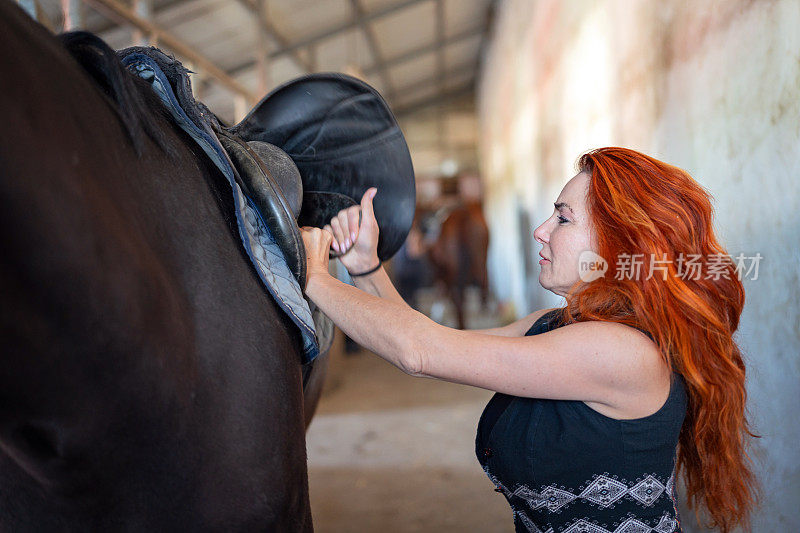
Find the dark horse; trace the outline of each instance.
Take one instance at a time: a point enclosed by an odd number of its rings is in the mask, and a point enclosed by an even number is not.
[[[467,202],[454,208],[441,224],[438,237],[429,250],[428,255],[433,266],[435,280],[444,285],[446,292],[453,302],[456,311],[457,327],[465,330],[464,303],[464,292],[467,285],[476,285],[480,288],[482,306],[486,307],[489,292],[487,266],[487,259],[489,239],[489,231],[479,202]]]
[[[230,186],[206,156],[168,116],[148,85],[124,71],[110,48],[95,74],[82,68],[62,43],[7,0],[0,0],[0,229],[2,251],[0,284],[2,357],[0,368],[0,531],[175,530],[311,531],[304,430],[318,398],[321,379],[312,377],[304,402],[301,374],[301,335],[261,286],[236,234]]]

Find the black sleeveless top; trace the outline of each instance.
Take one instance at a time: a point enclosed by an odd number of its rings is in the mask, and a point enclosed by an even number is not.
[[[539,533],[669,533],[681,531],[675,493],[675,470],[678,436],[686,412],[687,396],[683,377],[673,372],[668,399],[658,411],[646,417],[629,420],[616,420],[599,413],[581,401],[574,401],[525,398],[496,393],[485,408],[478,426],[476,441],[476,454],[485,472],[511,505],[516,531],[531,531]],[[542,315],[525,335],[537,335],[558,327],[555,310]]]

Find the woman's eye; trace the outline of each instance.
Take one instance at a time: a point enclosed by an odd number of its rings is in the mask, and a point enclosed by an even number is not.
[[[558,217],[559,223],[565,223],[570,221],[564,217],[560,215]]]

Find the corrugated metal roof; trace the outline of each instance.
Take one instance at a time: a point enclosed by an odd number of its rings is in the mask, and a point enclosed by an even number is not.
[[[488,30],[492,0],[265,0],[261,24],[257,15],[259,0],[133,0],[137,2],[150,1],[150,15],[144,18],[183,43],[241,85],[256,99],[263,95],[263,88],[270,88],[310,71],[343,71],[363,78],[381,92],[399,116],[418,114],[429,104],[441,104],[458,100],[457,96],[473,95],[482,44]],[[76,29],[85,29],[98,34],[114,48],[130,46],[139,33],[131,23],[108,8],[108,2],[120,3],[123,9],[141,13],[144,3],[134,4],[127,0],[49,0],[35,0],[41,12],[40,20],[57,32],[64,30],[64,6],[79,10]],[[224,120],[234,122],[254,101],[236,107],[236,93],[191,61],[175,54],[197,73],[192,79],[196,95]],[[448,129],[449,112],[445,110],[423,120],[438,120],[438,150],[463,143],[463,131],[455,145],[447,137]],[[260,78],[259,55],[267,56],[265,80]],[[458,121],[463,128],[465,108],[462,102]],[[152,43],[174,53],[163,41]],[[408,142],[413,146],[415,141],[412,135]]]

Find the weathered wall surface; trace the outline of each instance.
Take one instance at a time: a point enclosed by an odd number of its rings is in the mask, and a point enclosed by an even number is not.
[[[492,232],[490,267],[493,288],[501,298],[513,300],[519,316],[538,308],[560,305],[562,300],[537,285],[539,244],[533,240],[533,229],[551,214],[553,202],[568,179],[574,175],[576,158],[587,149],[612,145],[632,147],[685,169],[715,197],[715,229],[728,254],[762,255],[756,280],[752,271],[744,280],[748,298],[737,337],[748,362],[749,409],[757,432],[763,435],[755,450],[760,479],[763,484],[763,501],[755,516],[754,532],[800,531],[800,426],[797,413],[800,403],[800,83],[800,1],[602,1],[510,0],[500,2],[481,76],[478,105],[481,166],[486,188],[486,209]],[[690,511],[683,509],[685,531],[700,531]]]

